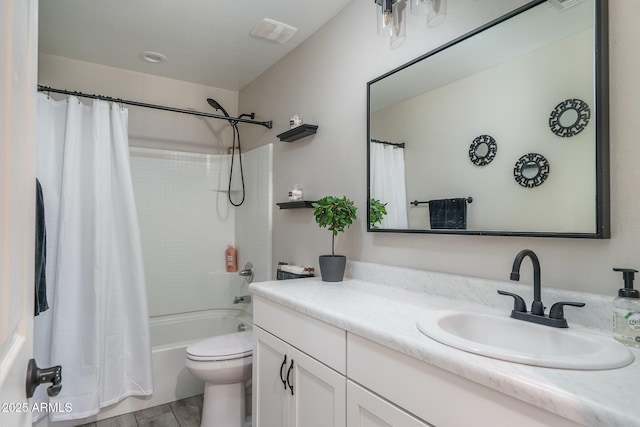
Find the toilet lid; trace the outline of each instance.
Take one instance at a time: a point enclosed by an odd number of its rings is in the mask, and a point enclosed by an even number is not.
[[[241,358],[252,355],[252,348],[253,332],[250,330],[217,336],[195,343],[186,348],[187,357],[192,360],[224,360]]]

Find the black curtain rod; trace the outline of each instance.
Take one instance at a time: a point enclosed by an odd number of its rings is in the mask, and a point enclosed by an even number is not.
[[[243,123],[256,124],[263,126],[269,129],[272,129],[272,121],[259,121],[248,119],[229,117],[221,115],[207,113],[158,105],[145,103],[100,95],[91,94],[87,94],[80,92],[53,88],[41,85],[38,85],[38,92],[44,92],[57,93],[92,99],[96,99],[123,104],[140,107],[185,114],[197,116],[224,120]]]
[[[375,139],[371,139],[370,141],[376,143],[380,143],[386,145],[394,146],[400,148],[405,148],[405,143],[394,143],[392,142],[379,140]]]

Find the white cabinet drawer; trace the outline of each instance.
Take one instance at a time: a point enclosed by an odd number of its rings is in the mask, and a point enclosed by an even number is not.
[[[511,427],[515,425],[522,427],[575,427],[579,425],[571,421],[446,371],[350,333],[347,333],[347,361],[349,378],[420,418],[439,427],[456,427],[470,425],[490,425],[494,427]]]
[[[258,296],[254,296],[253,318],[256,324],[266,330],[303,351],[312,357],[344,375],[346,371],[346,332],[343,330]]]
[[[401,409],[352,382],[348,380],[347,385],[347,425],[350,427],[433,427],[409,414]]]

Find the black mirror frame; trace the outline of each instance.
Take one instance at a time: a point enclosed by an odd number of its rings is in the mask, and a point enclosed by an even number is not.
[[[608,0],[595,0],[595,38],[594,43],[595,109],[596,113],[594,118],[596,145],[596,228],[595,233],[555,232],[526,232],[455,230],[439,229],[435,230],[419,229],[371,229],[370,222],[371,167],[370,161],[371,117],[370,111],[371,103],[371,85],[424,59],[438,53],[496,25],[549,0],[534,0],[435,49],[372,80],[367,83],[367,232],[386,233],[452,234],[462,235],[511,236],[605,239],[610,239],[610,185],[609,162],[609,73]]]

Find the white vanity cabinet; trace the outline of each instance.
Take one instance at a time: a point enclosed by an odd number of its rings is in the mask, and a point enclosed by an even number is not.
[[[256,297],[254,301],[254,307],[253,410],[254,427],[345,427],[346,377],[346,335],[345,331],[266,300]]]
[[[494,427],[548,427],[578,427],[577,423],[432,365],[259,296],[254,295],[253,411],[254,427],[431,427],[455,427],[471,425],[490,425]]]

